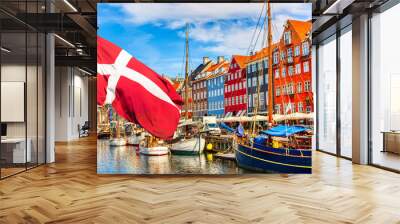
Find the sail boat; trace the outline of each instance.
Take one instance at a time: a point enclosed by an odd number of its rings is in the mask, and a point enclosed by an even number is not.
[[[205,139],[198,133],[193,133],[198,130],[199,122],[193,122],[189,117],[189,113],[188,109],[189,105],[188,100],[189,76],[189,24],[186,24],[186,30],[185,35],[186,33],[185,48],[185,79],[184,83],[185,93],[185,117],[182,121],[178,126],[173,143],[171,145],[170,149],[172,154],[187,155],[193,155],[200,154],[203,152],[205,145]]]
[[[252,137],[238,137],[235,143],[235,155],[238,166],[246,169],[263,172],[286,173],[311,173],[311,165],[312,161],[311,154],[311,150],[298,148],[295,140],[294,135],[309,131],[305,128],[300,126],[292,126],[280,125],[261,132],[256,137],[256,120],[259,101],[259,97],[258,97],[254,115],[254,119],[252,127]],[[267,39],[268,43],[268,81],[269,85],[268,96],[268,121],[272,126],[273,120],[273,94],[272,53],[272,38],[271,15],[270,0],[268,0],[267,5],[268,31],[268,35]],[[288,140],[282,148],[272,139],[278,137]],[[260,95],[260,91],[259,82],[257,82],[257,94]],[[261,66],[261,74],[263,75],[263,66]]]
[[[122,126],[121,123],[123,123],[120,117],[114,111],[111,106],[108,105],[108,115],[111,119],[110,124],[110,134],[109,145],[112,146],[122,146],[126,145],[126,141],[125,138],[123,138],[121,134],[121,130]]]

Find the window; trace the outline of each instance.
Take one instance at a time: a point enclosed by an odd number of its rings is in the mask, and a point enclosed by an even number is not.
[[[227,85],[227,92],[230,92],[230,85]]]
[[[267,69],[268,67],[268,59],[264,59],[264,68]]]
[[[317,100],[318,108],[317,114],[318,118],[318,129],[317,129],[319,149],[336,154],[337,148],[337,115],[336,113],[337,107],[336,103],[337,97],[336,85],[337,87],[336,70],[336,48],[337,48],[335,35],[334,35],[319,45],[318,52],[318,96]],[[310,81],[305,81],[304,86],[304,91],[307,92],[311,90]]]
[[[308,62],[304,62],[303,65],[303,72],[306,72],[304,73],[309,72],[309,62],[307,61]]]
[[[239,103],[242,104],[243,102],[242,96],[240,96],[239,99]]]
[[[282,67],[282,71],[281,74],[282,78],[286,77],[286,67]]]
[[[253,95],[253,107],[256,107],[258,102],[257,101],[258,97],[257,99],[257,95],[255,92]]]
[[[251,85],[251,78],[248,78],[247,81],[248,86],[250,89]]]
[[[295,111],[295,104],[293,103],[288,104],[290,105],[290,109],[291,113],[294,113]]]
[[[311,89],[311,82],[309,81],[305,81],[304,90],[305,92],[309,92]]]
[[[294,88],[293,83],[289,83],[287,87],[287,94],[290,94],[288,95],[294,94]]]
[[[306,109],[306,113],[311,113],[311,106],[307,106]]]
[[[257,86],[257,77],[255,76],[253,77],[252,78],[252,86],[255,87]]]
[[[238,87],[238,83],[235,83],[235,88],[233,89],[238,90],[239,88]]]
[[[291,76],[293,75],[293,66],[291,65],[289,66],[288,67],[288,75]]]
[[[301,113],[303,112],[303,102],[298,102],[298,110],[297,111]]]
[[[297,84],[297,93],[301,93],[302,91],[302,83],[300,82],[298,83]]]
[[[242,82],[240,82],[238,83],[239,87],[237,88],[242,89]]]
[[[287,93],[286,85],[283,85],[282,88],[282,95],[286,95]]]
[[[301,64],[299,63],[295,65],[295,74],[300,74],[301,72]]]
[[[275,107],[275,113],[280,114],[281,112],[280,108],[281,108],[280,104],[276,104]]]
[[[264,84],[264,80],[262,75],[261,74],[258,78],[259,80],[259,84],[260,86]]]
[[[264,94],[265,96],[264,92],[260,92],[260,97],[259,108],[264,108],[265,104],[265,100],[263,99],[265,99]]]
[[[236,96],[236,105],[239,104],[239,98],[240,97]]]
[[[248,96],[248,106],[251,107],[252,107],[252,96],[250,93]]]
[[[243,95],[244,104],[245,103],[247,103],[247,99],[246,95]]]
[[[308,41],[306,41],[302,43],[302,55],[305,56],[309,55],[309,45]]]
[[[279,53],[277,50],[273,55],[273,60],[274,64],[277,64],[279,61]]]
[[[300,55],[300,47],[298,44],[296,47],[295,45],[295,49],[294,56],[296,57]]]
[[[285,58],[285,51],[281,51],[281,60],[284,60]]]
[[[284,41],[285,45],[291,44],[291,32],[290,31],[286,31],[285,33],[284,31]]]
[[[287,49],[287,54],[288,58],[293,56],[292,53],[293,55],[293,51],[291,47]]]
[[[275,91],[276,91],[276,96],[280,96],[280,88],[278,85]]]
[[[276,73],[274,75],[276,79],[279,78],[279,69],[275,69],[274,73]]]

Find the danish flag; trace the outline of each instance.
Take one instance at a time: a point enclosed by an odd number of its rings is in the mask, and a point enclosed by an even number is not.
[[[109,41],[97,36],[97,103],[100,105],[111,104],[116,112],[121,116],[129,121],[139,124],[151,134],[159,138],[166,139],[170,139],[173,135],[179,122],[181,106],[183,103],[182,99],[172,86],[170,82],[142,63],[133,57],[127,52]]]

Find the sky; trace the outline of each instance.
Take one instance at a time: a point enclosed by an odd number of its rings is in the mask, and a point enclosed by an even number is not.
[[[139,60],[160,74],[172,77],[183,76],[184,68],[185,26],[189,23],[189,59],[190,70],[194,70],[201,63],[204,55],[214,60],[219,56],[224,56],[229,60],[233,54],[247,55],[250,51],[258,51],[262,45],[264,34],[258,30],[255,32],[261,11],[265,12],[264,3],[98,3],[98,35],[116,44],[127,51]],[[273,32],[273,39],[277,40],[281,35],[285,21],[289,19],[304,20],[311,20],[311,3],[276,3],[271,5]],[[260,38],[251,38],[255,36]]]

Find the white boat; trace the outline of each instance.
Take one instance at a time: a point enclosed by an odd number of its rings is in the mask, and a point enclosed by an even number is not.
[[[144,140],[145,138],[145,132],[141,132],[141,133],[131,135],[131,136],[127,138],[127,144],[137,146],[141,143],[140,142]]]
[[[124,138],[114,138],[109,140],[109,145],[112,146],[124,146],[128,143],[127,142]]]
[[[170,152],[169,151],[168,147],[164,146],[146,147],[140,145],[139,148],[139,153],[144,154],[142,155],[155,156],[159,156],[166,155]]]
[[[193,155],[200,154],[203,152],[205,145],[205,139],[202,137],[191,137],[193,138],[186,139],[182,139],[175,143],[173,143],[170,149],[172,154],[183,155]]]

